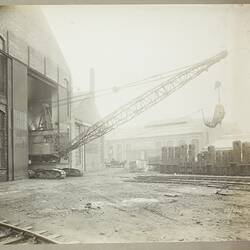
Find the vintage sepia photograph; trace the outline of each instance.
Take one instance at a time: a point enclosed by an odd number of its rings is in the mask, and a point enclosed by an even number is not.
[[[73,5],[0,5],[0,245],[72,244],[83,243],[221,242],[250,241],[250,236],[250,14],[250,4],[235,4],[109,5]]]

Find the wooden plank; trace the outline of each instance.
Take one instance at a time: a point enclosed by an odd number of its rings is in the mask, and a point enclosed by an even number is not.
[[[49,238],[55,239],[63,236],[59,234],[56,234],[54,235],[49,236]]]
[[[35,231],[36,234],[43,234],[49,232],[45,230],[41,230],[39,231]]]
[[[19,226],[21,224],[19,223],[15,223],[11,225],[15,226]]]
[[[0,221],[2,223],[8,223],[8,221],[7,220],[4,220]]]
[[[10,225],[5,223],[0,223],[0,225],[10,228],[17,231],[25,233],[27,236],[32,237],[38,237],[38,239],[44,241],[54,244],[59,244],[56,241],[51,239],[46,236],[45,236],[38,234],[34,233],[36,232],[31,232],[30,230],[22,228],[16,227],[14,225]]]
[[[17,236],[19,237],[14,237],[8,238],[0,242],[0,245],[7,245],[11,244],[16,243],[24,239],[24,237],[22,236]]]

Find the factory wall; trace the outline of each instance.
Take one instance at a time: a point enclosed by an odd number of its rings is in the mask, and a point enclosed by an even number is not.
[[[63,56],[46,20],[38,6],[1,6],[0,9],[0,103],[0,122],[1,128],[0,137],[0,151],[1,157],[0,180],[12,180],[27,177],[27,170],[29,162],[29,119],[31,115],[37,123],[41,111],[42,103],[34,105],[33,101],[41,98],[47,100],[44,102],[55,103],[52,106],[52,122],[56,129],[59,128],[60,132],[70,133],[70,115],[71,115],[69,102],[71,85],[71,79],[70,72]],[[66,97],[66,103],[60,107],[58,104],[58,100]]]
[[[85,171],[97,171],[103,169],[104,165],[104,138],[102,137],[94,140],[85,145],[80,147],[72,152],[71,158],[72,162],[71,163],[72,167],[79,169],[84,172]],[[72,108],[71,131],[71,139],[77,137],[91,126],[94,122],[94,120],[98,120],[98,117],[94,117],[97,113],[96,106],[90,103],[81,103],[76,106],[76,105]],[[86,107],[90,111],[85,112]],[[86,123],[91,122],[93,123]]]
[[[7,66],[7,61],[5,57],[1,54],[0,55],[0,180],[5,180],[6,178],[6,173],[7,153],[7,149],[6,147],[7,143],[6,139],[7,131],[7,118],[6,120],[7,115],[6,114],[7,110],[6,108],[7,104],[7,100],[6,96],[7,90],[6,88],[7,84],[6,85],[7,78],[7,74],[6,70]],[[1,44],[0,48],[2,48],[3,50],[4,45],[3,40],[0,39]]]
[[[85,150],[84,146],[80,146],[82,147],[79,147],[73,151],[72,150],[71,157],[71,161],[72,167],[78,169],[82,172],[86,171],[85,170]],[[71,128],[72,128],[71,134],[72,138],[78,137],[84,130],[87,127],[83,125],[81,121],[76,121],[72,120]]]
[[[110,160],[125,161],[125,160],[129,161],[142,160],[149,160],[160,159],[161,155],[161,148],[164,146],[175,146],[185,144],[185,143],[190,144],[192,143],[197,145],[197,150],[200,150],[206,143],[206,134],[202,133],[192,133],[184,135],[177,135],[152,137],[138,138],[130,138],[118,140],[107,140],[105,144],[105,159]]]
[[[28,127],[27,123],[28,99],[27,97],[28,93],[27,72],[27,67],[20,63],[13,60],[12,65],[12,82],[13,90],[12,97],[13,97],[12,101],[13,105],[12,109],[13,111],[12,117],[13,125],[12,123],[13,133],[13,162],[15,170],[13,174],[15,179],[22,178],[27,176],[28,156]]]
[[[28,156],[28,126],[27,121],[28,105],[27,100],[28,91],[27,68],[24,64],[1,55],[1,68],[4,66],[3,76],[5,76],[2,83],[1,102],[2,107],[1,126],[1,176],[0,180],[10,180],[22,178],[27,176]]]
[[[89,91],[81,94],[82,96],[86,95],[86,99],[72,104],[72,126],[71,124],[72,132],[72,139],[82,133],[96,122],[102,118],[99,114],[98,108],[96,104],[94,95],[95,91],[95,73],[92,67],[89,74]],[[82,169],[82,171],[96,171],[100,170],[104,168],[104,138],[100,137],[77,149],[72,152],[72,166],[79,169]],[[79,96],[79,93],[75,93],[75,96]]]
[[[8,66],[1,64],[0,70],[5,72],[5,76],[8,76],[8,80],[1,78],[1,84],[5,81],[5,85],[8,90],[5,94],[4,99],[5,107],[9,114],[3,115],[7,120],[7,124],[5,128],[9,127],[9,131],[6,130],[4,136],[8,133],[7,144],[5,142],[6,150],[1,152],[6,156],[3,172],[0,168],[0,176],[9,180],[26,177],[29,160],[28,156],[29,152],[28,147],[29,129],[31,129],[30,122],[37,124],[42,108],[42,104],[36,101],[40,99],[52,105],[52,121],[54,128],[64,135],[60,137],[60,143],[68,141],[77,135],[75,127],[75,117],[80,118],[81,121],[87,122],[89,126],[99,119],[98,111],[93,100],[89,102],[84,103],[84,108],[80,105],[77,115],[72,118],[70,101],[71,95],[71,76],[67,64],[51,31],[48,24],[39,7],[33,6],[0,6],[0,17],[1,21],[0,26],[0,50],[7,54],[1,58],[7,57]],[[63,163],[88,171],[97,170],[103,167],[103,139],[98,139],[85,147],[81,147],[77,153],[73,152],[69,160],[62,160]],[[91,76],[91,81],[94,82],[94,73],[92,69]],[[76,157],[80,154],[81,160],[77,162]],[[18,91],[22,94],[22,98],[17,95]],[[94,92],[94,86],[93,84],[90,91]],[[12,126],[14,126],[13,135],[11,133]]]
[[[202,120],[194,120],[187,118],[183,120],[178,118],[176,122],[168,121],[154,122],[150,125],[147,125],[143,127],[118,129],[114,131],[109,135],[107,137],[105,141],[105,159],[109,161],[113,159],[119,161],[133,161],[141,159],[149,160],[152,159],[159,159],[161,154],[161,147],[173,147],[185,144],[195,144],[196,148],[195,155],[204,148],[212,144],[224,135],[229,134],[229,135],[238,132],[238,127],[233,123],[225,123],[215,128],[208,128],[204,125]]]
[[[87,171],[88,172],[96,171],[100,170],[104,168],[104,141],[103,137],[101,137],[91,142],[72,151],[71,160],[71,164],[73,168],[77,168],[83,172]],[[83,133],[85,129],[86,129],[91,125],[85,125],[77,119],[77,122],[75,122],[71,125],[72,129],[72,133],[71,134],[72,138],[76,137],[80,135],[80,133]]]
[[[101,137],[89,143],[85,146],[85,158],[86,168],[84,168],[88,171],[95,171],[103,169],[104,165],[104,141],[103,137]]]
[[[0,32],[7,40],[7,36],[9,36],[9,53],[14,54],[23,61],[28,61],[27,52],[27,46],[31,47],[30,48],[30,53],[37,59],[32,62],[34,67],[35,68],[43,70],[43,56],[47,56],[50,64],[55,64],[48,68],[56,67],[58,64],[69,76],[70,73],[66,62],[61,51],[60,50],[56,40],[53,35],[48,23],[39,6],[0,6]],[[52,72],[47,72],[52,77],[56,79],[57,75],[56,70],[53,74]]]
[[[48,100],[48,96],[46,96],[46,91],[49,95],[52,102],[53,97],[59,95],[58,86],[48,87],[48,79],[43,81],[30,76],[30,69],[24,64],[7,56],[1,56],[1,58],[5,58],[5,60],[1,60],[1,69],[4,63],[5,65],[5,71],[3,75],[9,76],[2,83],[4,86],[5,91],[1,93],[1,122],[1,163],[0,180],[14,180],[27,177],[27,172],[29,161],[29,129],[35,129],[31,126],[31,122],[37,125],[42,108],[39,98]],[[55,117],[54,122],[54,129],[58,123],[59,124],[61,133],[65,131],[63,128],[66,128],[66,132],[70,130],[68,113],[62,113],[60,123]],[[38,102],[31,103],[34,99]],[[64,88],[63,92],[68,92]],[[59,110],[59,116],[61,111],[63,110]],[[66,109],[69,109],[66,104]],[[7,135],[7,140],[4,139]],[[59,106],[58,107],[53,110],[57,110]]]

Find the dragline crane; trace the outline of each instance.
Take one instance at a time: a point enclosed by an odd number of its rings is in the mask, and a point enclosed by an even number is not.
[[[170,95],[201,74],[209,69],[210,67],[219,62],[227,56],[227,51],[223,51],[210,58],[177,71],[175,73],[163,78],[161,83],[155,87],[138,96],[105,117],[88,128],[86,130],[63,147],[56,146],[51,158],[56,158],[58,159],[67,157],[69,153],[77,148],[90,142],[106,134],[144,112]],[[51,172],[42,171],[32,172],[32,175],[39,179],[39,173],[43,176],[49,175],[54,176],[62,176],[62,173],[57,168],[57,171],[49,170]],[[37,132],[39,136],[44,133],[47,137],[47,131],[34,131],[34,135],[35,137]],[[158,81],[162,79],[161,77],[158,77]],[[57,143],[55,139],[53,143]],[[39,155],[38,159],[41,159]]]

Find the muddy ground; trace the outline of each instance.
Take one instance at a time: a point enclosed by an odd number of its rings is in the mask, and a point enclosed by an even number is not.
[[[41,180],[29,179],[11,182],[0,183],[0,218],[8,220],[12,223],[21,222],[29,225],[33,225],[35,229],[40,230],[46,229],[55,234],[63,235],[62,241],[69,242],[75,241],[87,243],[100,242],[142,242],[165,241],[210,241],[233,240],[250,240],[250,192],[241,190],[227,190],[226,195],[216,195],[217,188],[213,187],[156,183],[148,183],[126,182],[131,178],[142,174],[139,173],[129,173],[124,169],[106,169],[97,173],[87,173],[82,177],[68,178],[61,180]]]

